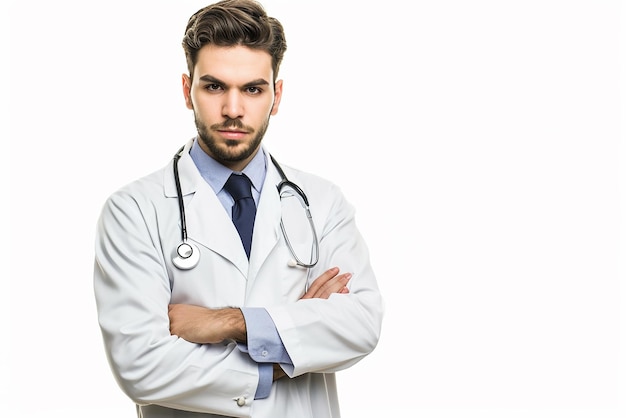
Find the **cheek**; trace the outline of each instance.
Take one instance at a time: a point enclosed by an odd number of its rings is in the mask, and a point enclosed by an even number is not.
[[[220,114],[221,105],[213,98],[205,94],[193,94],[190,98],[190,103],[192,107],[196,114],[201,115],[205,118],[211,117],[211,115]]]
[[[255,115],[257,115],[259,119],[265,120],[269,117],[268,116],[276,114],[277,106],[272,99],[256,107],[255,111]]]

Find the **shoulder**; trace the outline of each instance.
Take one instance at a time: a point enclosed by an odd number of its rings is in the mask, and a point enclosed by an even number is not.
[[[340,186],[333,181],[329,179],[316,174],[299,169],[286,164],[281,163],[280,166],[286,175],[287,179],[299,187],[305,195],[311,208],[315,208],[316,212],[329,213],[327,214],[342,212],[348,216],[352,213],[354,209],[351,203],[346,199]]]
[[[146,175],[136,179],[122,186],[109,195],[104,204],[105,208],[113,206],[129,208],[129,206],[143,207],[147,205],[153,206],[156,200],[162,200],[165,196],[166,169],[172,165],[161,168]]]
[[[341,189],[336,183],[329,179],[316,174],[299,169],[285,164],[280,164],[288,180],[294,183],[304,190],[305,192],[315,194],[341,195]]]

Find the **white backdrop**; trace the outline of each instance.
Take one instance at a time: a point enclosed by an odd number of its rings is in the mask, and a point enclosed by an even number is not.
[[[368,242],[388,309],[378,350],[356,366],[338,375],[343,417],[498,418],[623,418],[626,414],[626,285],[624,265],[624,164],[624,86],[623,1],[596,0],[306,1],[266,0],[266,10],[284,23],[289,45],[281,72],[285,91],[279,114],[273,119],[265,142],[280,161],[320,174],[337,182],[357,207],[358,221]],[[96,319],[92,285],[93,238],[96,219],[104,199],[118,187],[167,163],[177,148],[193,134],[193,121],[180,92],[180,74],[186,70],[180,42],[187,18],[206,2],[152,0],[94,2],[29,0],[2,3],[2,140],[3,232],[2,317],[1,372],[3,417],[134,417],[133,407],[117,387],[106,363]],[[413,200],[407,216],[386,209],[405,197]]]

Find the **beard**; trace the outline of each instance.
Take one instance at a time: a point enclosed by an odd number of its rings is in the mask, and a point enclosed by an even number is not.
[[[227,119],[223,123],[211,125],[210,130],[206,124],[197,117],[194,111],[194,117],[199,139],[209,151],[211,156],[220,163],[229,162],[238,162],[246,159],[255,153],[260,145],[269,125],[269,116],[256,133],[254,128],[243,124],[239,119]],[[212,130],[227,129],[234,127],[255,135],[250,142],[244,143],[234,140],[228,140],[220,142],[209,132]]]

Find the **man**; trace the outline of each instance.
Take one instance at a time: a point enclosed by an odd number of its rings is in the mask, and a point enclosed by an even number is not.
[[[282,25],[267,15],[261,5],[251,0],[225,0],[201,9],[190,18],[183,41],[189,73],[181,78],[186,106],[193,111],[198,134],[179,151],[171,164],[118,190],[105,203],[97,226],[94,283],[99,321],[111,370],[123,391],[137,404],[138,417],[340,417],[334,372],[351,367],[374,350],[379,340],[383,313],[381,296],[369,261],[368,250],[355,224],[354,210],[335,185],[323,179],[274,162],[261,143],[271,116],[278,112],[284,83],[276,78],[286,46]],[[244,183],[242,195],[234,190],[236,181]]]

